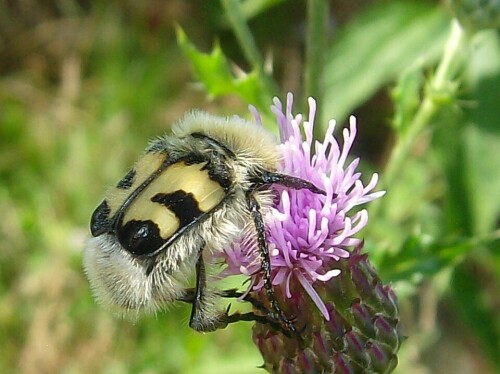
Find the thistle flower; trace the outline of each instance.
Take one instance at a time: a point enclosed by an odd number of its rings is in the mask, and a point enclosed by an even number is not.
[[[308,118],[292,114],[293,96],[289,93],[285,110],[279,100],[275,99],[272,108],[280,130],[282,161],[280,167],[281,172],[308,180],[326,192],[324,196],[305,190],[292,190],[276,186],[278,198],[276,205],[265,216],[271,263],[271,278],[275,295],[286,315],[294,318],[294,324],[300,328],[303,341],[285,336],[268,325],[255,324],[252,337],[264,357],[264,368],[271,372],[288,373],[347,373],[365,370],[376,372],[389,372],[395,367],[400,340],[398,312],[395,295],[390,287],[382,285],[376,273],[361,250],[363,246],[361,239],[353,237],[368,223],[368,212],[363,209],[352,213],[353,208],[381,197],[385,192],[373,192],[378,180],[377,174],[373,175],[367,185],[363,185],[356,169],[359,159],[348,162],[347,158],[356,135],[356,119],[351,116],[349,129],[343,129],[343,146],[334,138],[335,120],[330,122],[323,142],[313,142],[316,102],[310,97]],[[243,274],[252,278],[247,293],[264,304],[268,303],[257,248],[249,237],[225,251],[226,266],[222,275]],[[258,124],[261,120],[256,110],[251,109]]]

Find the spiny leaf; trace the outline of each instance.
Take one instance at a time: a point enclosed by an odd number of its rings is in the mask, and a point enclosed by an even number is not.
[[[233,73],[229,62],[218,43],[216,43],[211,53],[206,53],[200,52],[192,42],[188,38],[184,31],[178,26],[176,30],[178,44],[191,63],[197,79],[203,84],[209,95],[216,97],[232,94],[238,95],[244,102],[253,104],[260,111],[264,113],[269,113],[269,103],[272,102],[272,95],[266,89],[263,76],[260,71],[254,70],[249,73],[242,73],[237,76]]]

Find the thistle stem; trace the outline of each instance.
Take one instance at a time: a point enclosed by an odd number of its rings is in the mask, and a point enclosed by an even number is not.
[[[424,94],[424,98],[411,123],[405,132],[399,135],[399,138],[393,150],[385,170],[383,183],[385,187],[393,184],[401,171],[407,157],[415,141],[422,132],[430,123],[444,102],[443,97],[447,98],[451,97],[456,87],[454,80],[464,61],[464,53],[465,35],[464,31],[456,20],[452,21],[450,36],[445,47],[442,59]]]
[[[382,188],[387,188],[394,185],[397,181],[403,168],[414,143],[425,129],[429,126],[441,107],[450,103],[458,85],[457,76],[464,64],[466,56],[467,42],[466,34],[456,19],[453,19],[451,26],[450,34],[445,46],[442,58],[434,74],[430,79],[424,91],[424,95],[419,107],[410,123],[406,126],[402,126],[405,130],[399,133],[394,147],[386,165],[382,181]],[[371,205],[370,214],[373,218],[382,213],[380,211],[383,205],[378,201]]]
[[[314,97],[318,104],[318,108],[323,108],[323,95],[322,78],[325,59],[325,55],[327,40],[327,25],[329,10],[329,2],[322,0],[308,0],[307,5],[307,23],[308,25],[307,34],[305,88],[305,97]],[[321,113],[318,113],[318,117],[322,118]],[[316,129],[321,130],[318,126]]]

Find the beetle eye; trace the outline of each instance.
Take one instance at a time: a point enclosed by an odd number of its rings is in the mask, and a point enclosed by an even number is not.
[[[151,221],[137,221],[133,220],[128,222],[124,226],[119,228],[117,232],[117,236],[118,240],[123,247],[132,254],[137,256],[150,254],[156,251],[165,242],[160,236],[158,226]]]

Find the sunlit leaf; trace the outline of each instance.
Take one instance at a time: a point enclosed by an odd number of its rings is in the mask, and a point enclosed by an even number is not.
[[[342,120],[383,86],[392,81],[406,68],[416,63],[424,66],[436,61],[441,53],[448,30],[449,19],[445,16],[441,8],[432,3],[399,1],[401,2],[376,2],[374,6],[361,13],[336,36],[328,52],[324,83],[326,108],[323,112],[324,117]]]

